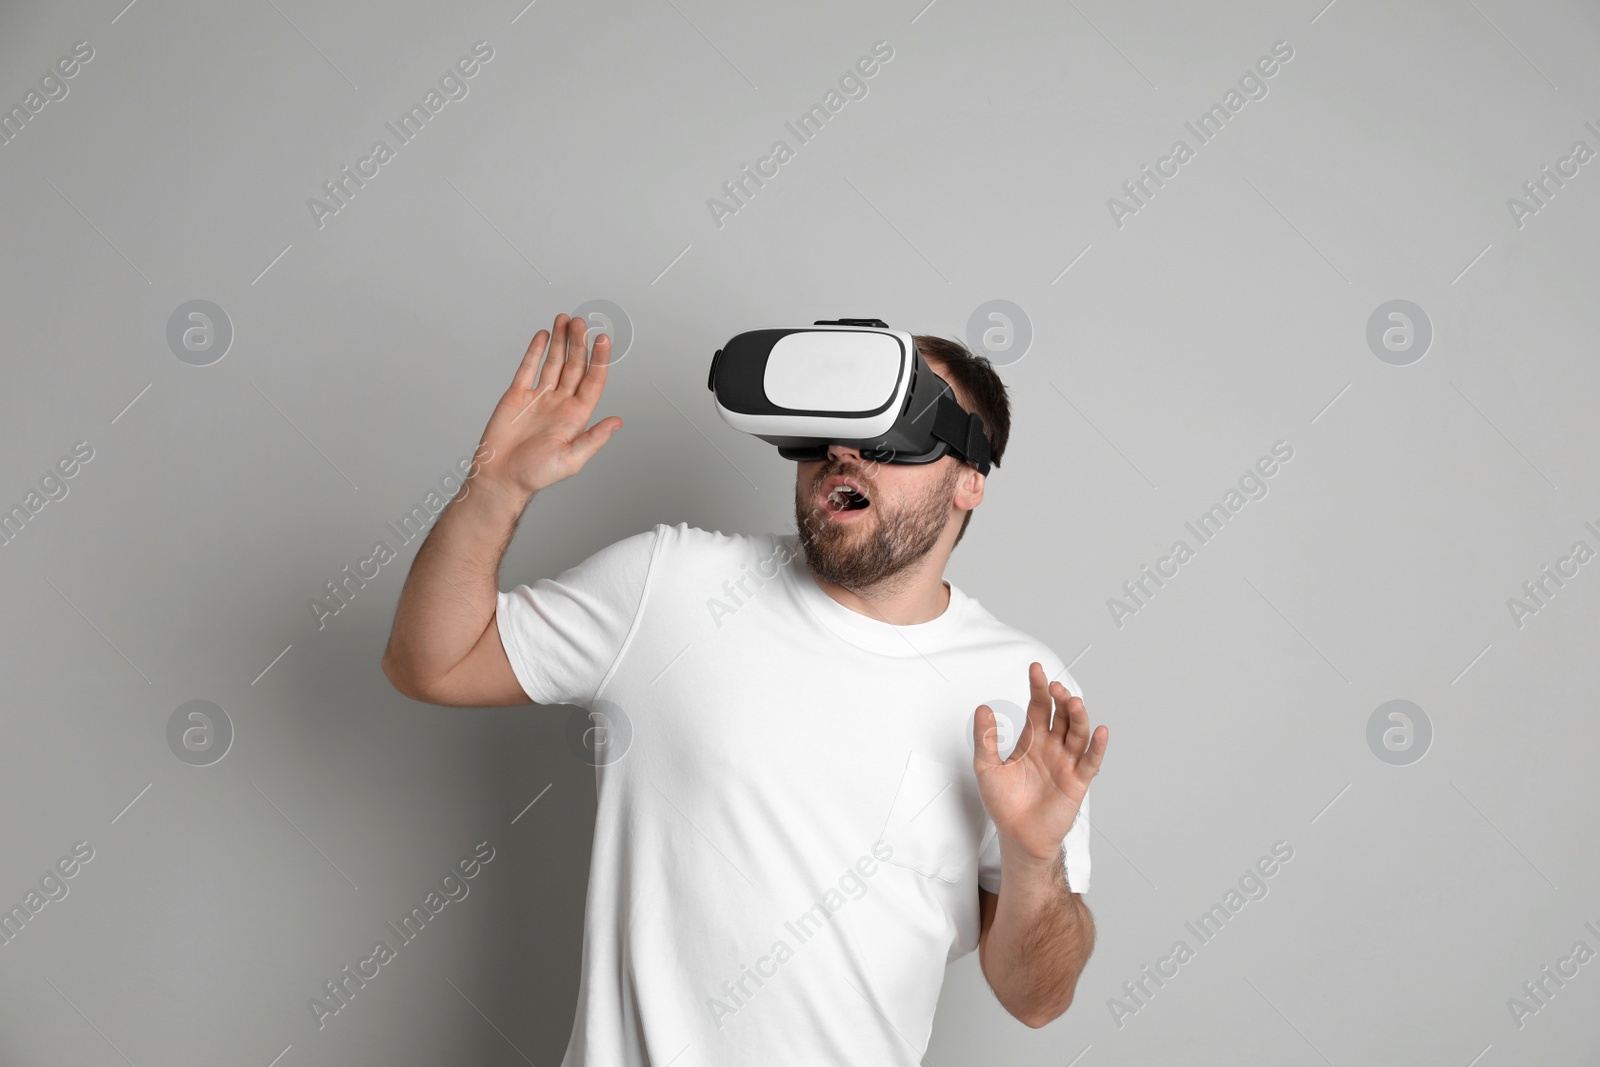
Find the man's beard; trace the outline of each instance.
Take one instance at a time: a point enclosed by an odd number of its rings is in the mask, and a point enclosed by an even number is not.
[[[951,463],[945,477],[922,496],[892,509],[874,497],[869,509],[873,514],[848,522],[833,521],[816,502],[816,490],[823,480],[835,474],[858,475],[860,467],[829,463],[820,468],[808,487],[797,485],[795,506],[799,541],[812,572],[818,578],[854,591],[893,589],[895,577],[923,558],[936,544],[947,523],[953,491],[961,472],[960,465]],[[870,527],[862,532],[848,528],[865,524]]]

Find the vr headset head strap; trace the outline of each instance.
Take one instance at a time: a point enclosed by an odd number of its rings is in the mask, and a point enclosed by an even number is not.
[[[982,420],[977,414],[965,412],[949,393],[941,395],[936,409],[932,431],[933,436],[943,441],[959,457],[974,464],[981,474],[988,475],[991,465],[990,444],[983,432]]]

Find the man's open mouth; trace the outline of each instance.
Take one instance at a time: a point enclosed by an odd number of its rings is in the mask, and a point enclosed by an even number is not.
[[[834,513],[866,509],[870,506],[870,500],[857,484],[848,478],[836,476],[826,480],[821,488],[821,500],[824,507]]]

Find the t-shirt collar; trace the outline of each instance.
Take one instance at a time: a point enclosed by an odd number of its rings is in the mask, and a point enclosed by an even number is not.
[[[786,542],[791,557],[782,570],[787,584],[816,619],[841,638],[858,647],[883,655],[909,657],[929,654],[948,648],[950,636],[958,631],[970,601],[953,582],[944,581],[950,595],[944,611],[932,620],[917,624],[897,625],[860,613],[838,602],[819,586],[806,561],[795,533],[778,538]]]

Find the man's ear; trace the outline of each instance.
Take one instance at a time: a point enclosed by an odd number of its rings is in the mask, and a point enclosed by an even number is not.
[[[958,480],[953,502],[955,506],[964,510],[975,508],[983,499],[986,480],[986,476],[970,465],[964,464],[962,473]]]

